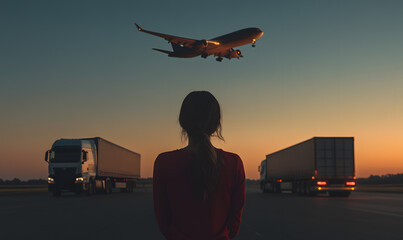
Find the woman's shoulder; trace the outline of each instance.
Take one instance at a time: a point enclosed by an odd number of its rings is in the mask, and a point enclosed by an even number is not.
[[[177,157],[177,156],[182,154],[182,149],[176,149],[178,150],[174,150],[160,153],[157,157],[157,159],[168,159]]]
[[[221,155],[223,158],[224,159],[230,161],[238,162],[242,163],[242,161],[239,155],[235,153],[225,151],[222,149],[217,149],[220,151]]]

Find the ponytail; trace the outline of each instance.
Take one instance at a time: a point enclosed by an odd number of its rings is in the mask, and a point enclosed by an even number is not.
[[[195,143],[194,158],[191,165],[192,167],[191,171],[192,175],[192,189],[193,195],[199,198],[206,199],[214,189],[219,182],[219,171],[222,165],[221,160],[219,156],[219,152],[213,147],[210,141],[210,136],[205,134],[201,134],[196,136],[192,136],[192,138]]]

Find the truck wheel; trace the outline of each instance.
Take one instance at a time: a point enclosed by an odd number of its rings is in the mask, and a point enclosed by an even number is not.
[[[88,195],[94,195],[96,192],[96,188],[94,180],[91,179],[88,184],[87,196]]]

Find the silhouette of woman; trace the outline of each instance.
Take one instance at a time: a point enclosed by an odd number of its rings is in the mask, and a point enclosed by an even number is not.
[[[215,148],[210,141],[210,137],[214,135],[223,140],[221,133],[221,112],[219,104],[215,97],[208,91],[194,91],[187,95],[182,104],[179,119],[183,134],[188,138],[188,146],[182,149],[159,154],[154,164],[153,183],[154,213],[160,230],[166,239],[183,240],[221,240],[234,238],[239,230],[245,197],[245,175],[242,161],[238,155]]]

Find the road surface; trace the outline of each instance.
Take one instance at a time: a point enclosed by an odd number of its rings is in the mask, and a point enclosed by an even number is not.
[[[242,224],[237,240],[282,239],[307,239],[311,240],[320,239],[389,239],[403,240],[403,194],[358,193],[354,193],[348,198],[332,198],[327,196],[313,197],[305,197],[288,194],[262,194],[258,189],[248,188]],[[115,193],[110,195],[88,196],[77,196],[68,194],[56,199],[47,193],[42,193],[27,195],[0,196],[0,239],[49,239],[53,240],[62,239],[95,239],[99,240],[124,239],[163,239],[154,220],[151,189],[138,189],[133,193]]]

